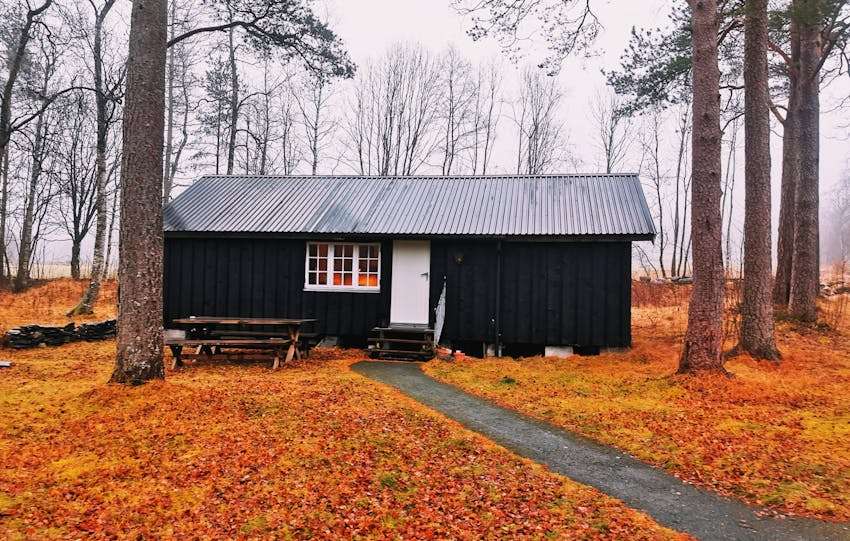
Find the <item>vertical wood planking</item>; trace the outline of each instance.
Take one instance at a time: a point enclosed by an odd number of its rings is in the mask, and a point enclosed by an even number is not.
[[[443,335],[450,340],[494,342],[495,291],[502,290],[500,324],[504,343],[622,346],[630,345],[631,244],[627,242],[591,243],[535,243],[503,242],[501,284],[496,283],[496,241],[463,241],[433,240],[432,249],[429,319],[434,322],[433,311],[446,278],[446,314]],[[364,337],[373,326],[388,323],[391,299],[392,241],[381,242],[381,292],[375,293],[303,292],[306,241],[289,239],[167,238],[164,271],[165,320],[191,315],[208,315],[316,317],[318,333]],[[460,253],[464,256],[460,265],[455,259]]]

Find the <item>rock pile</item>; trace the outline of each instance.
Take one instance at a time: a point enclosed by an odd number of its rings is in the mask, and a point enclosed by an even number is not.
[[[79,340],[90,341],[104,340],[105,339],[114,337],[116,334],[116,320],[108,320],[106,321],[86,324],[86,323],[80,325],[76,330],[76,334]]]
[[[92,341],[108,339],[116,335],[116,320],[108,320],[103,322],[88,324],[83,324],[77,327],[73,322],[63,326],[27,325],[12,329],[6,332],[2,342],[9,347],[19,349],[43,346],[56,346],[75,341]]]
[[[822,295],[826,297],[831,297],[850,293],[850,284],[840,280],[832,280],[825,284],[821,282],[820,286]]]

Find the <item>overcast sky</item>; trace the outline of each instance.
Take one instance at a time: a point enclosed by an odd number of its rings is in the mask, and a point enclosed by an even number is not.
[[[464,33],[470,22],[453,11],[449,0],[328,0],[328,11],[335,27],[344,40],[355,61],[361,63],[371,56],[379,54],[398,41],[418,42],[438,51],[451,43],[471,59],[482,60],[500,56],[500,49],[492,39],[474,42]],[[593,166],[596,150],[580,137],[593,129],[587,110],[588,102],[605,82],[599,70],[617,68],[619,56],[628,42],[631,28],[664,25],[667,21],[671,0],[611,1],[598,0],[593,4],[605,28],[597,43],[598,57],[570,60],[564,65],[560,79],[566,96],[566,117],[574,152],[578,153],[585,168]],[[827,191],[847,167],[850,156],[850,141],[847,127],[850,123],[850,110],[823,114],[821,168],[823,191]],[[850,78],[846,78],[825,91],[823,105],[825,110],[836,103],[835,96],[850,96]],[[774,161],[776,179],[780,173],[781,141],[774,137]],[[532,51],[528,56],[529,62],[541,58]]]
[[[464,33],[470,22],[453,11],[449,0],[324,0],[326,15],[343,40],[354,61],[359,64],[382,54],[394,44],[401,42],[420,43],[437,53],[452,44],[471,60],[481,62],[502,57],[501,50],[491,38],[475,43]],[[600,152],[589,136],[593,130],[593,122],[588,111],[590,100],[605,86],[601,70],[617,68],[619,56],[626,46],[632,27],[652,27],[666,24],[671,0],[594,0],[594,9],[605,27],[596,44],[597,54],[589,58],[570,59],[564,64],[559,80],[566,99],[561,110],[570,139],[570,150],[580,163],[579,168],[585,172],[595,172]],[[828,112],[841,97],[850,96],[850,78],[846,77],[823,92],[821,171],[822,208],[829,203],[829,191],[838,177],[848,169],[850,157],[850,140],[848,133],[850,114],[849,110]],[[496,171],[508,171],[514,162],[510,139],[512,128],[509,120],[503,119],[498,130]],[[737,157],[737,186],[733,229],[740,230],[743,219],[743,133],[740,133]],[[779,191],[781,168],[781,132],[773,136],[773,220],[778,221]],[[502,88],[509,96],[515,94],[517,75],[521,67],[506,64],[507,72]],[[68,242],[51,243],[49,259],[67,257]],[[539,48],[529,50],[526,59],[530,64],[540,60],[545,53]],[[85,253],[90,249],[87,242]]]
[[[355,61],[359,63],[384,51],[393,44],[402,41],[418,42],[437,52],[451,44],[461,50],[466,57],[480,61],[503,56],[496,42],[490,38],[475,43],[464,33],[470,22],[452,10],[449,0],[326,0],[330,19],[344,40]],[[605,27],[596,44],[597,54],[589,58],[570,59],[564,64],[559,78],[566,99],[562,112],[570,138],[570,151],[578,160],[580,169],[586,173],[598,170],[599,150],[588,134],[593,134],[594,124],[588,110],[589,102],[605,85],[601,70],[618,68],[620,55],[627,45],[632,27],[653,27],[667,24],[671,0],[612,1],[596,0],[593,7]],[[850,169],[850,108],[839,111],[832,110],[841,98],[850,96],[850,79],[846,76],[822,92],[821,147],[821,173],[822,213],[830,201],[829,193],[839,177]],[[733,246],[738,246],[743,227],[743,169],[744,165],[743,132],[741,128],[734,161],[737,180],[734,199],[733,226]],[[778,223],[781,168],[781,130],[774,120],[774,134],[772,141],[773,188],[773,213],[774,229]],[[503,140],[511,135],[501,133],[510,129],[502,124],[499,128],[500,141],[496,145],[497,154],[512,152]],[[541,60],[544,52],[530,50],[526,60],[530,63]],[[507,75],[504,88],[510,95],[516,86],[516,79]],[[512,156],[505,155],[495,161],[512,164]],[[669,155],[666,166],[672,169],[675,165]],[[729,163],[724,150],[724,167]]]

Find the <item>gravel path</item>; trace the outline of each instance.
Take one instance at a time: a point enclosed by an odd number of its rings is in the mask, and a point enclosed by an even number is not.
[[[757,510],[737,501],[726,498],[687,484],[660,469],[642,462],[614,448],[593,442],[582,437],[501,407],[431,378],[422,372],[418,363],[365,361],[352,366],[354,371],[371,379],[393,386],[405,394],[509,449],[577,482],[594,487],[653,517],[658,523],[679,531],[686,532],[702,540],[850,540],[850,525],[803,519],[762,518],[756,515]]]

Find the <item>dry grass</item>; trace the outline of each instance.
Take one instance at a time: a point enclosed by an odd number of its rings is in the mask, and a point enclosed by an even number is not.
[[[661,302],[661,306],[646,306],[633,309],[634,347],[626,353],[564,359],[472,360],[458,363],[430,362],[425,369],[435,377],[518,410],[627,451],[637,457],[663,467],[686,480],[779,512],[843,521],[850,519],[850,339],[838,331],[796,327],[789,323],[780,323],[776,332],[784,359],[779,367],[740,357],[726,364],[735,378],[674,376],[687,318],[687,305]]]
[[[0,289],[0,334],[12,327],[29,323],[62,324],[72,321],[64,315],[77,303],[88,284],[88,280],[73,280],[68,277],[54,280],[41,282],[21,293],[15,294],[6,289]],[[101,292],[93,315],[73,318],[73,321],[86,321],[111,319],[115,317],[117,301],[117,285],[115,280],[108,280],[102,284]]]
[[[0,374],[0,537],[12,539],[77,538],[479,538],[666,539],[676,535],[619,502],[553,474],[494,445],[386,387],[371,382],[347,369],[360,352],[321,351],[309,361],[271,373],[266,364],[200,364],[169,374],[166,380],[134,388],[105,385],[114,355],[114,343],[102,341],[20,351],[0,350],[0,358],[11,358],[16,366]],[[62,280],[16,298],[4,295],[4,326],[35,320],[55,322],[80,288]]]

